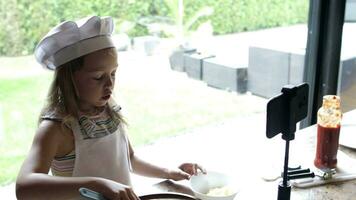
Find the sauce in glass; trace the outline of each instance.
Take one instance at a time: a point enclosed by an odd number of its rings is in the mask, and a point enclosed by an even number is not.
[[[335,128],[330,127],[324,127],[320,125],[318,125],[317,143],[316,152],[316,156],[314,162],[314,164],[317,168],[322,169],[332,169],[336,168],[337,162],[337,154],[339,142],[340,125]]]

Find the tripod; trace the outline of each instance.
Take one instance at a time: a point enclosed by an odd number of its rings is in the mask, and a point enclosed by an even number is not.
[[[283,174],[283,180],[278,186],[278,200],[289,200],[291,193],[291,185],[288,179],[289,144],[291,140],[295,139],[296,123],[298,122],[307,116],[308,104],[308,96],[309,86],[305,83],[304,83],[297,86],[289,85],[284,86],[281,91],[282,93],[270,99],[267,105],[267,125],[266,132],[267,138],[271,138],[275,136],[280,133],[282,133],[282,139],[284,139],[286,143],[285,146],[284,167]]]

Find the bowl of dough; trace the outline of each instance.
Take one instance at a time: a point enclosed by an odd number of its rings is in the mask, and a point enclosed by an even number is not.
[[[194,176],[190,177],[190,185],[195,197],[202,200],[233,200],[238,192],[238,188],[236,184],[229,175],[222,173],[213,171],[209,171],[205,174],[201,173],[201,174]]]

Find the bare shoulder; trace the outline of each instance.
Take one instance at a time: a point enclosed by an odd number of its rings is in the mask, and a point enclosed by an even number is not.
[[[64,127],[61,122],[54,121],[50,120],[43,120],[39,125],[39,126],[36,133],[35,139],[40,141],[44,140],[44,142],[49,142],[53,140],[56,141],[60,141],[65,134],[68,134],[68,130],[65,129],[68,129]]]
[[[49,120],[45,120],[40,123],[40,124],[37,131],[34,142],[38,142],[41,144],[45,145],[49,145],[53,148],[56,147],[55,157],[56,156],[61,156],[65,155],[70,152],[74,149],[74,140],[73,136],[72,131],[60,122]]]
[[[69,152],[74,149],[71,138],[71,131],[59,122],[48,120],[43,120],[40,124],[36,132],[29,154],[22,167],[21,174],[29,171],[34,172],[48,173],[49,169],[54,158],[58,156],[65,155],[69,150]]]
[[[62,123],[58,121],[48,120],[45,120],[41,121],[38,128],[38,132],[51,132],[58,133],[62,132]]]

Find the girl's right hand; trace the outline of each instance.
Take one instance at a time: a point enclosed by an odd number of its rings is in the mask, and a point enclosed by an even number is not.
[[[105,179],[104,178],[103,182],[100,187],[104,187],[103,188],[100,192],[107,198],[110,200],[139,200],[138,196],[136,195],[131,187],[117,182]]]

